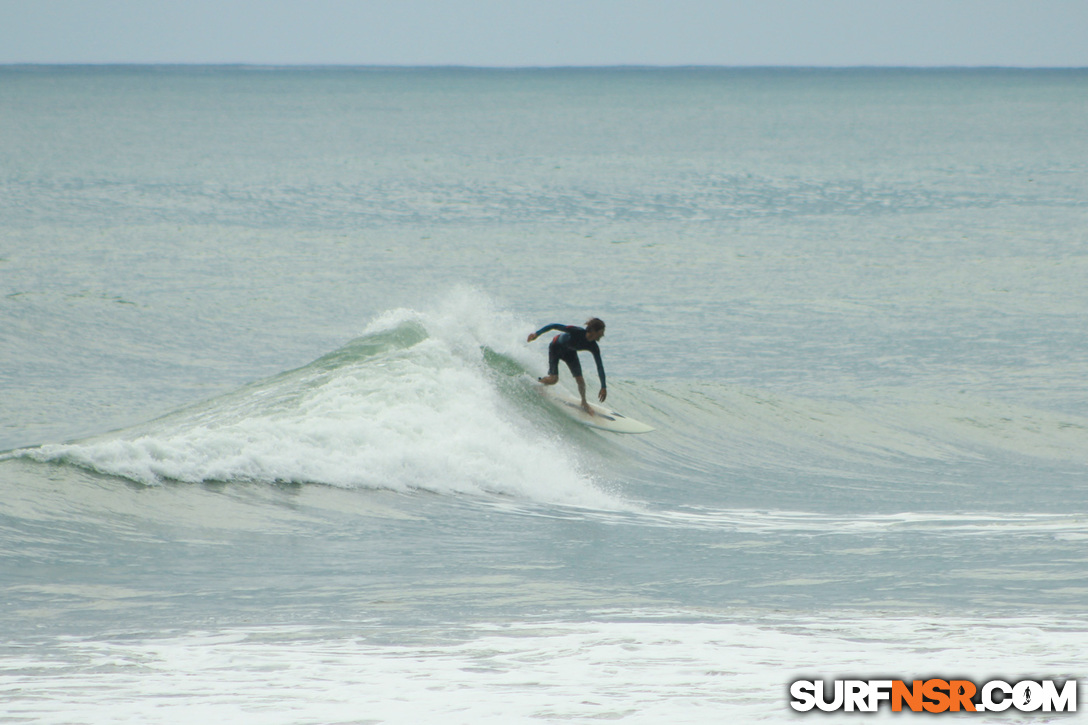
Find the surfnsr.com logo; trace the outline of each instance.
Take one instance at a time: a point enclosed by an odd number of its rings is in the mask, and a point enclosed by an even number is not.
[[[933,679],[923,680],[857,679],[835,680],[828,689],[823,680],[797,680],[790,685],[791,707],[798,712],[808,712],[816,709],[826,712],[840,711],[868,713],[877,712],[882,703],[888,703],[893,712],[909,711],[934,713],[955,712],[1002,712],[1010,708],[1023,712],[1077,712],[1077,680],[1027,680],[1011,683],[1001,680],[993,680],[980,685],[968,680]]]

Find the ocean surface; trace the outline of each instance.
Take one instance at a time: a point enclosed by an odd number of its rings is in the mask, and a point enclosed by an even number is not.
[[[0,67],[0,722],[21,723],[725,723],[805,720],[789,708],[788,683],[800,678],[959,676],[976,681],[1081,677],[1088,675],[1088,71],[607,69],[563,70]],[[619,436],[579,426],[547,403],[532,382],[546,370],[546,339],[526,344],[527,334],[548,323],[579,324],[594,315],[609,325],[602,346],[611,407],[657,428],[646,435]],[[1077,715],[979,714],[971,722],[1084,721]],[[903,719],[883,713],[817,717],[820,722]],[[591,397],[599,386],[590,358],[583,357]]]

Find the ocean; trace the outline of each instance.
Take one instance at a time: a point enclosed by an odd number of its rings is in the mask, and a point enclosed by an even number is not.
[[[0,721],[44,723],[658,723],[795,722],[789,684],[800,679],[1055,679],[1088,678],[1088,70],[712,69],[465,70],[460,68],[0,67]],[[533,381],[547,369],[547,340],[525,341],[545,323],[578,324],[602,317],[609,405],[657,430],[627,437],[582,427],[547,404]],[[976,713],[971,722],[1084,721],[1078,714]],[[879,713],[824,715],[820,722],[906,719],[884,705]],[[592,360],[582,354],[591,400],[599,388]]]

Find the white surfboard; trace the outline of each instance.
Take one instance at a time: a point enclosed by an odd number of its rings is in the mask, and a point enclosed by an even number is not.
[[[651,432],[654,428],[644,423],[607,408],[594,404],[589,404],[595,414],[591,415],[583,409],[580,399],[555,386],[542,386],[538,387],[543,396],[565,414],[583,425],[612,432],[633,434]]]

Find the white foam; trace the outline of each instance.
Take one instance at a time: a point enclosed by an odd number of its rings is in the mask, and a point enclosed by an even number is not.
[[[1064,678],[1082,674],[1088,666],[1088,623],[1054,618],[1008,618],[1000,621],[947,617],[852,616],[836,617],[766,617],[751,621],[654,621],[652,615],[639,621],[525,623],[471,626],[452,631],[407,630],[400,633],[358,626],[351,633],[285,628],[232,630],[135,640],[64,639],[52,643],[48,660],[25,653],[0,661],[0,688],[8,715],[41,723],[89,722],[288,724],[305,722],[422,723],[497,723],[619,720],[639,724],[797,721],[788,704],[787,683],[800,678],[956,676],[982,683],[991,679]],[[1015,713],[975,714],[972,723],[1018,722]],[[865,721],[901,719],[884,707],[879,714],[862,716]],[[857,722],[858,714],[820,717],[821,722]]]
[[[771,533],[809,533],[827,535],[841,535],[901,533],[921,533],[946,536],[1042,536],[1071,539],[1088,536],[1088,516],[1081,514],[1013,513],[1009,514],[993,512],[959,513],[904,512],[885,514],[862,514],[840,515],[799,511],[740,509],[715,509],[704,507],[654,510],[632,507],[627,512],[597,512],[592,515],[600,519],[644,525],[708,530]]]

